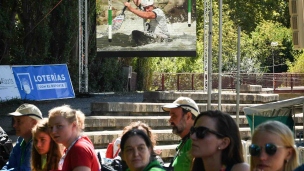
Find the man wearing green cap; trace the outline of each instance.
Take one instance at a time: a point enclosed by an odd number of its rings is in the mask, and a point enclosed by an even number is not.
[[[16,111],[12,113],[9,113],[9,115],[13,116],[14,122],[13,127],[14,127],[16,131],[16,135],[19,136],[17,140],[16,145],[14,146],[9,158],[9,160],[6,164],[2,169],[1,171],[11,170],[22,171],[29,171],[31,170],[30,163],[31,154],[32,142],[32,132],[31,134],[32,129],[38,122],[38,121],[42,119],[42,114],[41,112],[35,105],[31,104],[22,104],[22,105],[18,107]]]

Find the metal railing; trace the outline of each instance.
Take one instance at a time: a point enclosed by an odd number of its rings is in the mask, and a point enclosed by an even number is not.
[[[240,76],[240,81],[241,85],[243,84],[260,85],[264,88],[274,88],[274,90],[284,89],[285,90],[291,90],[300,89],[304,90],[304,73],[252,73],[248,74],[242,73]],[[154,73],[153,75],[152,90],[164,91],[177,90],[175,91],[192,90],[204,90],[204,77],[203,73]],[[235,89],[236,85],[236,73],[223,73],[222,78],[222,89]],[[218,74],[214,73],[211,80],[212,82],[212,89],[218,89]]]

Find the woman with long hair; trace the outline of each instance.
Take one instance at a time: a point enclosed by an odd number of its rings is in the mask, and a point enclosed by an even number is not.
[[[251,171],[257,171],[261,170],[266,171],[293,171],[299,164],[299,160],[293,134],[289,127],[282,123],[278,121],[268,121],[262,123],[255,128],[252,138],[252,143],[249,147],[249,151],[251,155]]]
[[[38,124],[32,129],[33,145],[32,151],[31,154],[31,170],[34,171],[44,171],[55,170],[58,168],[58,164],[60,159],[62,155],[62,151],[59,144],[58,144],[51,138],[49,133],[48,130],[48,120],[46,119],[41,120],[43,121],[38,122]]]
[[[229,114],[224,113],[220,111],[206,111],[200,113],[197,117],[195,121],[193,126],[190,131],[190,137],[192,140],[192,146],[191,153],[194,158],[192,169],[192,171],[249,171],[249,165],[244,162],[242,146],[239,129],[237,125],[233,119]]]

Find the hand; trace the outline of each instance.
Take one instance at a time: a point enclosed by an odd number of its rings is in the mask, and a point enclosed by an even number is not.
[[[158,155],[160,155],[162,152],[162,150],[160,149],[154,149],[154,152]]]
[[[137,6],[139,6],[141,2],[141,0],[133,0],[134,4]]]
[[[125,2],[124,5],[128,8],[132,7],[130,6],[132,5],[128,2]]]

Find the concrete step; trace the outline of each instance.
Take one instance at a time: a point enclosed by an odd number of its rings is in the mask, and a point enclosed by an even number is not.
[[[120,130],[116,130],[118,131],[98,131],[84,132],[83,134],[88,136],[91,140],[96,148],[106,148],[108,144],[117,138],[122,134],[122,131]],[[178,143],[181,138],[178,136],[174,134],[173,134],[171,129],[166,129],[164,130],[152,130],[152,134],[153,132],[157,137],[157,144],[162,145],[170,145],[176,143]]]
[[[162,111],[162,106],[169,103],[136,103],[114,102],[93,102],[95,103],[91,103],[91,115],[100,116],[167,116],[168,114],[169,113]],[[236,104],[222,104],[221,106],[221,110],[227,113],[234,114],[235,114],[237,110],[236,108]],[[239,104],[239,108],[240,114],[243,114],[243,108],[253,106],[258,104]],[[198,108],[199,106],[200,111],[206,111],[207,109],[207,104],[205,103],[198,103]],[[213,103],[212,105],[211,103],[211,110],[218,110],[218,104]]]
[[[168,121],[169,119],[168,113],[167,116],[86,116],[85,127],[86,127],[85,131],[89,131],[108,130],[122,130],[125,126],[130,124],[132,122],[141,121],[145,123],[155,130],[158,129],[170,129],[171,127]],[[239,126],[242,127],[248,127],[248,121],[245,115],[239,115]],[[298,125],[303,125],[303,114],[296,114],[294,118],[295,124]],[[233,117],[236,122],[236,115],[231,115],[232,119]]]
[[[122,132],[121,130],[118,130],[114,131],[98,131],[84,132],[84,135],[87,135],[91,140],[96,148],[106,148],[108,144],[120,136]],[[180,137],[174,134],[173,134],[171,129],[165,129],[163,130],[152,130],[152,131],[157,137],[157,144],[160,145],[170,145],[179,143]],[[239,129],[241,137],[241,139],[246,140],[250,139],[251,135],[251,131],[250,127],[240,127]],[[301,126],[295,126],[296,132],[296,134],[303,131],[303,125]]]
[[[86,131],[107,130],[121,130],[132,122],[141,121],[145,123],[151,127],[153,129],[169,129],[170,125],[168,121],[169,120],[169,116],[87,116],[86,119],[85,123]]]
[[[88,116],[86,117],[85,126],[86,127],[85,131],[109,130],[117,130],[121,129],[121,130],[127,125],[128,125],[132,122],[141,121],[145,123],[151,127],[153,129],[170,129],[171,127],[169,122],[168,121],[170,117],[168,116]],[[239,121],[240,125],[247,125],[248,127],[248,122],[245,116],[244,115],[240,115],[239,117]],[[236,116],[232,114],[232,116],[236,121]]]
[[[303,114],[304,113],[298,113],[296,114],[295,114],[293,118],[296,125],[304,125]]]
[[[194,92],[179,92],[161,91],[158,91],[154,92],[144,92],[143,97],[143,101],[146,102],[156,102],[158,103],[165,102],[167,103],[172,102],[181,96],[189,97],[191,98],[198,103],[207,103],[208,97],[208,96],[207,92],[198,91]],[[279,100],[279,95],[277,94],[259,94],[262,90],[261,86],[252,85],[243,89],[245,93],[240,93],[239,95],[240,99],[240,103],[252,104],[253,103],[257,104],[258,103],[265,103],[277,101]],[[221,96],[222,103],[236,103],[237,97],[237,95],[235,91],[222,91]],[[211,95],[211,101],[215,103],[219,102],[218,101],[218,92],[213,92]]]
[[[88,116],[86,117],[85,126],[86,127],[85,131],[89,131],[108,130],[117,130],[121,129],[122,130],[125,126],[130,124],[132,122],[141,121],[145,123],[151,127],[153,129],[170,129],[171,127],[169,121],[170,116]],[[246,116],[242,115],[239,116],[240,125],[248,125],[248,120],[247,122]],[[236,117],[235,115],[230,115],[235,119],[236,121]]]

